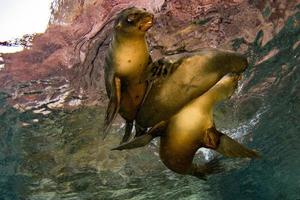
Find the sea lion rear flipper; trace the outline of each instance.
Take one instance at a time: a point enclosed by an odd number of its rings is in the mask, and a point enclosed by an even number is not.
[[[253,158],[258,158],[260,157],[258,153],[255,150],[249,149],[243,145],[234,140],[225,134],[222,133],[215,129],[215,127],[213,127],[207,131],[208,137],[206,138],[213,138],[217,139],[217,143],[212,145],[209,144],[209,140],[206,140],[208,144],[206,144],[206,147],[211,148],[225,156],[230,157],[234,157]]]
[[[259,154],[254,150],[249,149],[244,146],[231,138],[228,136],[224,134],[220,137],[220,141],[218,146],[215,150],[225,156],[230,157],[239,157],[256,158],[260,158]]]
[[[133,140],[118,146],[118,147],[111,149],[114,150],[119,150],[132,149],[142,147],[148,144],[156,137],[161,135],[163,131],[166,127],[167,123],[163,121],[162,121],[150,129],[147,133],[133,139]]]
[[[133,140],[126,143],[124,143],[120,145],[115,148],[111,149],[112,150],[119,150],[132,149],[142,147],[150,143],[150,142],[154,137],[152,135],[148,134],[144,134],[144,135],[134,138]]]
[[[133,126],[133,122],[131,121],[126,121],[125,128],[125,133],[120,144],[122,144],[128,142],[129,139],[131,135]]]
[[[147,128],[144,128],[140,126],[136,123],[135,124],[135,138],[145,134],[147,133]]]
[[[112,97],[110,98],[108,106],[106,112],[105,120],[104,125],[104,129],[103,138],[104,140],[109,131],[113,121],[116,117],[118,113],[120,107],[121,95],[121,80],[117,77],[115,77],[114,80],[114,89],[112,95]]]

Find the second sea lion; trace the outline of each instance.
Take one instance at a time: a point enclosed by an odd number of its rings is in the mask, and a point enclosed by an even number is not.
[[[215,128],[213,120],[213,108],[216,103],[231,96],[237,84],[238,76],[230,74],[224,77],[206,93],[192,101],[182,109],[175,116],[171,118],[165,132],[161,137],[160,150],[160,157],[164,164],[171,170],[181,174],[188,174],[196,176],[201,176],[205,171],[205,167],[204,169],[193,163],[194,156],[197,150],[202,147],[213,149],[225,156],[232,157],[242,157],[257,158],[258,154],[254,151],[246,148],[226,135],[220,132]]]
[[[225,156],[232,157],[239,157],[258,158],[259,156],[256,151],[250,150],[216,129],[214,125],[213,116],[213,108],[216,103],[230,97],[234,91],[238,83],[239,75],[233,74],[227,74],[210,89],[202,95],[196,98],[182,108],[177,114],[170,118],[170,120],[159,123],[155,126],[146,134],[136,138],[132,141],[115,148],[115,150],[131,149],[148,144],[154,137],[160,136],[160,157],[164,164],[171,170],[180,174],[186,174],[195,176],[200,178],[212,172],[210,168],[206,166],[196,165],[193,161],[194,156],[199,148],[203,147],[212,149],[220,153]]]
[[[248,64],[247,60],[245,57],[238,53],[210,48],[199,50],[192,53],[184,53],[166,57],[154,62],[148,67],[147,78],[145,78],[151,82],[151,88],[147,95],[143,104],[139,109],[138,113],[135,119],[138,126],[144,128],[151,127],[158,123],[169,119],[179,111],[184,106],[192,100],[202,95],[212,87],[224,76],[229,73],[242,73],[247,68]]]

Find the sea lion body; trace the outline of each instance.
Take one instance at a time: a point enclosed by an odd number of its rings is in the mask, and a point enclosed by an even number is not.
[[[161,74],[157,81],[155,79],[148,94],[136,117],[137,124],[142,127],[151,127],[160,122],[161,121],[167,120],[177,113],[179,110],[193,99],[202,95],[212,87],[224,76],[229,73],[240,73],[244,71],[248,64],[246,58],[240,54],[228,51],[224,51],[215,49],[203,49],[193,53],[181,54],[164,58],[163,60],[154,62],[151,66],[152,68],[161,68]],[[157,76],[157,70],[151,75]],[[167,74],[164,78],[164,70]]]
[[[138,107],[144,96],[147,87],[147,83],[141,80],[151,59],[149,54],[148,47],[145,37],[147,30],[152,26],[153,20],[153,14],[137,8],[133,7],[124,10],[118,15],[114,27],[112,41],[111,41],[105,61],[105,81],[107,93],[109,98],[109,102],[106,113],[104,132],[105,137],[114,119],[119,112],[126,121],[133,121]]]
[[[200,165],[193,163],[194,156],[199,148],[203,147],[213,149],[227,157],[241,157],[258,158],[259,156],[256,152],[245,147],[216,129],[214,125],[213,114],[213,108],[215,104],[231,96],[237,85],[240,75],[234,74],[227,74],[205,93],[189,102],[167,121],[159,123],[149,130],[146,134],[136,138],[129,142],[121,145],[113,150],[118,150],[131,149],[143,146],[149,143],[155,137],[160,136],[160,149],[159,153],[162,161],[168,168],[177,173],[192,175],[201,178],[208,174],[215,173],[215,170],[211,164],[204,165]]]
[[[193,174],[196,167],[192,162],[195,154],[199,148],[204,147],[215,149],[218,145],[220,135],[210,131],[213,130],[214,125],[213,118],[213,106],[220,101],[231,96],[238,82],[237,76],[232,75],[228,75],[223,78],[207,92],[186,105],[175,115],[169,120],[168,125],[164,134],[162,134],[160,142],[160,157],[164,164],[170,169],[181,174]]]
[[[146,67],[149,62],[149,56],[147,44],[143,36],[131,38],[131,39],[125,36],[125,38],[120,34],[116,34],[112,41],[111,46],[112,52],[110,57],[111,61],[111,65],[105,65],[111,70],[113,70],[113,76],[119,77],[121,80],[121,103],[119,112],[124,119],[130,120],[134,119],[137,108],[141,101],[144,95],[146,88],[146,83],[141,81],[141,78],[145,72]]]

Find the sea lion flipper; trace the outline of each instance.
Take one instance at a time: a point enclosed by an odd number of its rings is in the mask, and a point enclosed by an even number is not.
[[[132,149],[142,147],[150,143],[151,141],[154,137],[150,134],[144,134],[144,135],[134,138],[133,140],[126,143],[122,144],[117,147],[112,149],[113,150],[119,150]]]
[[[129,139],[131,135],[133,126],[133,122],[131,121],[126,121],[125,128],[125,133],[120,144],[122,144],[128,142]]]
[[[113,121],[116,117],[119,111],[121,98],[121,80],[117,77],[114,78],[113,92],[108,105],[106,112],[105,120],[104,124],[104,128],[103,139],[105,139],[108,133]]]
[[[136,123],[135,124],[135,137],[138,137],[145,134],[146,132],[147,134],[147,128],[144,128],[140,126]]]
[[[218,131],[214,126],[207,130],[203,136],[202,141],[203,147],[209,148],[213,149],[218,152],[225,156],[230,157],[251,158],[258,158],[260,157],[258,153],[254,150],[249,149],[243,145],[239,143],[225,134],[224,134],[219,131]]]
[[[167,122],[163,121],[160,122],[153,127],[145,134],[142,135],[133,139],[133,140],[118,146],[118,147],[111,149],[114,150],[121,150],[137,148],[142,147],[148,144],[156,137],[161,135],[161,134],[167,126]]]
[[[260,158],[259,154],[255,151],[251,149],[249,149],[243,145],[239,143],[225,134],[218,131],[213,125],[213,127],[207,130],[203,140],[204,144],[205,147],[213,149],[218,152],[225,156],[229,157],[242,158]]]
[[[149,81],[148,78],[149,71],[146,71],[146,73],[144,75],[146,74],[146,77],[143,77],[142,80],[143,81],[147,83],[147,84],[146,88],[145,93],[142,100],[140,104],[140,108],[142,106],[146,99],[152,87],[153,82]],[[149,54],[148,66],[150,66],[151,68],[152,64],[152,58]]]
[[[256,158],[260,158],[259,154],[254,150],[249,149],[244,146],[231,138],[228,136],[224,134],[222,134],[220,138],[219,144],[218,146],[215,150],[225,156],[230,157],[239,157]]]

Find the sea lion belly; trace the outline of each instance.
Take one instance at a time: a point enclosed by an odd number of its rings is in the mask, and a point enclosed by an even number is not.
[[[194,103],[190,103],[189,105],[184,107],[179,113],[170,119],[168,128],[167,129],[165,135],[161,137],[160,150],[160,155],[161,159],[166,166],[177,173],[184,174],[188,173],[192,165],[193,159],[197,151],[201,146],[201,141],[200,139],[204,129],[212,124],[210,117],[203,113],[199,112]]]
[[[165,135],[161,137],[160,142],[160,149],[159,151],[162,162],[170,169],[176,172],[181,174],[185,174],[189,169],[193,161],[193,158],[198,148],[198,144],[188,139],[188,135],[184,138],[182,134],[181,137],[176,137],[174,132],[169,132],[168,130]]]
[[[127,40],[126,45],[124,45],[121,43],[119,44],[114,53],[115,70],[116,75],[122,78],[125,78],[125,80],[130,80],[131,83],[135,81],[135,82],[139,82],[143,72],[144,72],[146,67],[149,60],[148,48],[144,39],[140,39],[143,41],[136,40],[130,41],[132,40]]]
[[[165,135],[161,136],[160,155],[162,160],[167,167],[178,173],[184,174],[191,173],[193,159],[197,151],[201,147],[207,147],[216,148],[219,140],[218,135],[210,134],[210,128],[214,127],[213,120],[213,107],[215,103],[232,95],[232,93],[236,87],[238,79],[237,76],[227,76],[222,79],[211,89],[203,95],[194,99],[180,110],[179,112],[170,119]]]
[[[130,85],[125,88],[121,95],[122,95],[121,101],[120,112],[119,112],[122,117],[127,120],[134,120],[138,109],[141,102],[143,98],[143,96],[146,90],[146,85],[137,83],[137,84]]]

